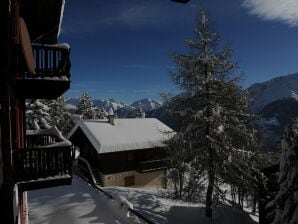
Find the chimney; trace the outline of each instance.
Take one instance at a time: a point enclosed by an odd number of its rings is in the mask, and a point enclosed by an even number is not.
[[[145,118],[146,116],[145,112],[143,111],[141,114],[141,118]]]
[[[143,114],[143,111],[141,107],[137,107],[135,110],[136,116],[136,118],[142,118]]]
[[[112,108],[110,108],[108,114],[108,121],[111,125],[115,125],[115,116]]]

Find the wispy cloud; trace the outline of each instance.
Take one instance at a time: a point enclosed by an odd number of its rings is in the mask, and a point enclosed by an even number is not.
[[[242,5],[249,10],[250,13],[259,17],[264,20],[270,20],[281,21],[289,25],[290,26],[298,26],[298,1],[296,0],[244,0],[243,4]]]

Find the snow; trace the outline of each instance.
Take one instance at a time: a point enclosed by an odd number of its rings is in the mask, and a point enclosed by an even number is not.
[[[64,11],[65,4],[65,0],[62,0],[61,10],[59,24],[57,36],[57,40],[61,32],[62,22]]]
[[[111,199],[76,176],[74,176],[72,185],[56,187],[32,191],[28,192],[29,216],[29,222],[32,224],[63,224],[67,223],[76,224],[95,223],[99,224],[108,223],[122,224],[127,223],[139,223],[137,218],[129,213],[128,209],[133,209],[157,224],[178,224],[185,223],[189,224],[200,223],[209,223],[205,216],[205,206],[201,203],[193,203],[170,199],[170,190],[150,188],[146,189],[117,187],[106,187],[101,189],[112,195],[115,199]],[[229,224],[233,223],[250,224],[258,223],[252,219],[247,212],[241,210],[227,205],[219,205],[214,212],[213,224]]]
[[[49,46],[57,48],[62,49],[70,50],[70,45],[67,43],[61,43],[57,44],[49,45]]]
[[[70,104],[65,104],[65,108],[68,110],[76,110],[79,108],[77,106]]]
[[[115,125],[111,125],[107,120],[91,120],[77,121],[77,125],[73,128],[68,137],[69,138],[73,135],[75,131],[79,128],[83,131],[98,153],[107,153],[111,152],[131,150],[151,148],[160,147],[164,147],[164,141],[170,138],[173,134],[173,130],[161,122],[157,119],[153,118],[145,118],[143,119],[115,119]]]
[[[278,77],[270,80],[266,82],[260,83],[255,84],[248,88],[249,93],[253,100],[251,107],[252,111],[256,113],[262,110],[262,108],[268,104],[274,101],[285,98],[292,97],[296,95],[297,96],[298,91],[298,87],[296,83],[298,82],[298,73],[294,73],[296,74],[292,74],[285,76]]]
[[[69,81],[69,78],[66,76],[43,76],[37,77],[35,76],[34,78],[30,77],[26,77],[26,79],[35,79],[33,80],[38,79],[45,80],[60,81]]]
[[[151,111],[151,110],[159,108],[162,105],[161,102],[148,98],[145,99],[142,99],[134,102],[130,105],[131,109],[134,109],[140,107],[145,111]]]
[[[127,208],[123,209],[118,200],[112,200],[108,198],[102,193],[98,191],[79,178],[74,176],[72,185],[56,187],[28,192],[29,216],[29,224],[65,224],[69,223],[74,224],[84,224],[88,223],[103,224],[103,223],[110,224],[120,224],[133,223],[134,217],[128,218],[127,215]]]
[[[295,91],[291,91],[291,97],[298,101],[298,94],[295,93]]]
[[[147,189],[118,187],[104,187],[103,190],[113,195],[124,197],[133,205],[134,209],[155,223],[162,224],[179,224],[184,223],[191,224],[204,223],[210,223],[205,216],[205,205],[201,203],[195,203],[185,202],[178,200],[171,199],[170,194],[170,190],[149,188]],[[238,224],[253,224],[257,223],[257,219],[250,217],[248,213],[233,207],[226,205],[219,205],[214,214],[213,224],[229,224],[233,223]]]
[[[119,101],[117,101],[113,99],[94,99],[93,101],[94,105],[98,107],[99,108],[103,108],[106,112],[107,110],[108,112],[111,107],[115,112],[120,109],[130,111],[134,111],[137,107],[141,107],[145,112],[161,107],[162,103],[156,100],[155,100],[147,98],[145,99],[138,100],[129,105],[129,104]],[[80,97],[70,97],[65,100],[66,103],[71,104],[75,106],[78,106],[80,101]]]
[[[40,148],[45,148],[58,147],[71,146],[72,144],[70,141],[63,137],[62,133],[54,126],[55,127],[53,127],[46,129],[30,130],[26,130],[26,135],[43,135],[54,136],[58,138],[59,142],[56,142],[48,145],[38,146]]]
[[[110,108],[108,114],[109,115],[113,116],[114,114],[114,112],[112,108]]]

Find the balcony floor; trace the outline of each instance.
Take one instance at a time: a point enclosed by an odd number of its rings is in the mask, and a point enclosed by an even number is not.
[[[55,99],[62,95],[64,92],[70,88],[70,80],[66,79],[44,78],[20,78],[18,79],[17,80],[17,87],[18,95],[23,98],[28,99]]]

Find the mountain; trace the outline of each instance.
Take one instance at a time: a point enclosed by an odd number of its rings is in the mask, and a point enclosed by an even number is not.
[[[263,144],[265,150],[273,151],[277,150],[281,140],[282,135],[287,125],[290,124],[294,117],[298,117],[298,101],[296,98],[290,97],[274,101],[274,102],[270,103],[263,108],[258,114],[261,115],[261,119],[258,120],[257,123],[263,136]]]
[[[80,97],[69,97],[64,99],[65,103],[70,105],[77,106],[79,105],[80,101]]]
[[[298,73],[295,73],[284,76],[278,77],[262,83],[253,84],[252,86],[247,89],[250,95],[253,100],[251,104],[251,111],[261,117],[257,122],[262,136],[263,136],[263,144],[265,150],[274,151],[278,149],[283,132],[286,127],[293,119],[293,118],[298,117]]]
[[[119,101],[117,101],[113,99],[106,100],[98,99],[94,99],[93,102],[96,107],[101,108],[108,112],[111,107],[115,113],[117,113],[118,116],[122,118],[129,117],[134,117],[136,108],[141,107],[144,112],[146,113],[152,111],[150,110],[155,110],[161,107],[161,103],[158,101],[152,99],[146,98],[144,99],[138,100],[129,105],[129,104]],[[73,109],[80,104],[80,97],[71,97],[64,100],[67,106],[67,108]]]
[[[94,105],[98,107],[98,108],[102,108],[106,111],[109,111],[111,107],[112,110],[113,108],[113,111],[117,111],[119,109],[123,107],[128,107],[129,105],[120,101],[117,101],[113,99],[106,100],[96,99],[94,100],[93,101]]]
[[[254,84],[247,89],[249,93],[253,100],[251,106],[251,111],[254,113],[258,113],[267,105],[277,100],[290,97],[297,97],[298,91],[298,73],[294,73],[296,74],[292,74],[285,76],[278,77],[270,80],[266,82]]]
[[[155,110],[161,107],[162,104],[158,101],[152,99],[146,98],[134,102],[128,106],[123,107],[117,110],[116,112],[119,118],[131,118],[136,117],[136,109],[138,108],[142,108],[146,115],[147,118],[149,113],[150,114],[151,114],[151,111]],[[150,117],[152,116],[148,116]]]
[[[128,104],[118,101],[116,101],[112,99],[106,100],[97,99],[93,100],[94,105],[98,107],[98,108],[102,108],[106,110],[107,112],[111,108],[115,111],[123,107],[125,107],[129,106]],[[69,106],[67,107],[72,107],[69,105],[78,106],[80,102],[80,97],[70,97],[65,99],[65,103]]]
[[[135,108],[140,107],[146,112],[149,111],[156,109],[160,107],[161,107],[162,103],[158,101],[152,99],[146,98],[147,99],[143,99],[133,102],[130,106]]]

